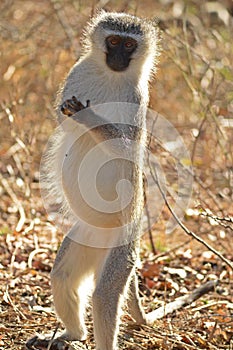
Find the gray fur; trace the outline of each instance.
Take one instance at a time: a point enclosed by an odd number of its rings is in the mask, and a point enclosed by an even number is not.
[[[63,338],[83,340],[86,336],[85,312],[89,294],[92,299],[93,305],[94,331],[97,350],[118,350],[117,338],[123,301],[128,292],[128,303],[133,317],[137,322],[146,323],[148,319],[141,306],[138,294],[137,279],[135,273],[135,268],[138,257],[138,240],[113,248],[97,248],[85,246],[65,238],[60,249],[54,265],[51,277],[54,302],[57,313],[67,328]],[[60,111],[59,106],[74,95],[84,106],[88,99],[94,105],[110,102],[123,102],[136,103],[145,110],[149,101],[149,82],[155,69],[156,59],[158,55],[158,39],[157,30],[150,22],[125,14],[109,13],[101,12],[88,24],[83,41],[84,49],[80,60],[73,66],[58,97],[58,118],[61,122],[65,118]],[[72,153],[67,156],[66,147],[68,140],[66,134],[61,132],[52,149],[48,163],[48,168],[53,169],[50,178],[52,195],[58,193],[60,197],[63,192],[62,184],[58,180],[58,174],[65,158],[70,162],[65,169],[63,183],[66,189],[63,199],[67,210],[71,209],[78,214],[83,203],[77,201],[77,193],[75,182],[75,173],[72,173],[72,161],[78,163],[80,158],[84,156],[88,150],[84,147],[93,147],[99,141],[93,140],[90,131],[85,137],[84,141],[72,149]],[[105,38],[109,31],[124,35],[131,36],[138,41],[137,50],[129,66],[125,72],[113,72],[106,65],[104,47]],[[141,229],[140,221],[143,205],[143,196],[142,175],[136,166],[128,163],[127,167],[119,161],[118,166],[126,178],[130,179],[134,187],[133,202],[129,212],[130,219],[135,223],[132,236],[137,237]],[[143,131],[138,131],[137,127],[145,126],[145,113],[141,113],[136,121],[135,131],[129,130],[131,137],[143,142],[145,138]],[[119,130],[120,124],[109,129],[103,129],[102,140],[109,134],[116,132],[123,135],[126,130]],[[117,218],[110,217],[114,224],[119,221],[124,222],[125,216],[120,213]],[[99,185],[103,193],[110,193],[108,189],[104,179]],[[111,180],[115,175],[116,170],[108,169],[106,179]],[[107,216],[101,214],[97,219],[103,224]],[[95,220],[95,212],[87,213]],[[99,134],[96,128],[95,133]]]
[[[108,16],[108,17],[100,22],[99,21],[99,25],[106,29],[116,32],[119,32],[123,34],[127,34],[131,35],[134,34],[142,36],[143,32],[140,21],[135,17],[129,16],[125,16],[120,20],[118,17],[117,19],[113,16]]]

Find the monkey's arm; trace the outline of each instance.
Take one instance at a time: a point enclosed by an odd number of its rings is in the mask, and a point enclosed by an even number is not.
[[[115,123],[109,123],[108,121],[97,114],[90,108],[90,102],[88,99],[85,107],[74,95],[72,98],[65,101],[61,106],[61,112],[71,118],[75,121],[85,126],[92,135],[98,142],[102,142],[110,139],[117,138],[135,140],[136,138],[136,133],[138,132],[139,128],[135,126],[125,124]],[[76,114],[81,111],[83,113]]]

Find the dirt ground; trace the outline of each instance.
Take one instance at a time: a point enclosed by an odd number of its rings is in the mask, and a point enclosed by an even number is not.
[[[56,125],[54,106],[57,91],[65,76],[80,54],[80,35],[85,24],[97,8],[103,7],[107,10],[122,11],[144,17],[158,17],[161,30],[161,54],[156,79],[152,82],[150,107],[164,117],[180,135],[189,154],[188,158],[182,159],[183,168],[188,167],[193,183],[184,193],[190,200],[184,208],[182,221],[186,227],[219,252],[220,257],[186,233],[178,224],[169,235],[166,231],[171,214],[164,202],[157,215],[157,197],[153,191],[157,185],[152,181],[149,185],[151,191],[148,195],[148,209],[144,217],[144,232],[141,245],[141,265],[138,269],[142,301],[146,310],[150,311],[192,291],[208,281],[219,281],[216,288],[196,301],[158,321],[153,327],[134,325],[126,309],[122,319],[119,341],[121,349],[212,349],[233,349],[233,293],[232,270],[229,262],[233,263],[233,161],[233,46],[232,41],[233,19],[233,1],[170,0],[112,1],[2,0],[0,6],[0,123],[0,156],[0,258],[0,349],[23,349],[27,339],[37,333],[54,332],[58,325],[60,331],[63,326],[57,321],[52,301],[49,276],[55,256],[64,235],[48,217],[40,195],[39,173],[41,156]],[[173,153],[157,140],[151,140],[150,153],[157,157],[165,178],[168,201],[173,209],[179,189],[178,162]],[[82,348],[95,349],[90,311],[87,320],[89,332],[88,340]]]

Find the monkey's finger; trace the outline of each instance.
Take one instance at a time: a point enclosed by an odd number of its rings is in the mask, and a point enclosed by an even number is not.
[[[79,100],[76,100],[78,99],[74,96],[72,96],[72,102],[73,106],[77,106],[77,108],[81,109],[79,110],[86,108]]]
[[[77,100],[76,96],[72,96],[72,101],[77,104],[81,102]]]
[[[47,339],[42,339],[37,336],[32,337],[34,338],[29,339],[26,343],[26,348],[30,350],[36,349],[41,350],[46,350],[48,346],[49,342],[49,340]]]
[[[78,112],[82,109],[84,108],[82,104],[82,107],[79,106],[81,105],[76,105],[76,103],[71,100],[67,100],[61,105],[61,109],[62,113],[68,116],[72,116],[74,114]]]
[[[60,109],[63,114],[68,116],[72,116],[75,112],[71,111],[69,107],[66,107],[68,106],[64,103],[65,104],[61,105]]]

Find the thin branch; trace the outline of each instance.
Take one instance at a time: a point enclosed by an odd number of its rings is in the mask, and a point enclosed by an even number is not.
[[[24,209],[20,201],[17,197],[13,190],[11,188],[7,180],[0,174],[0,180],[4,188],[16,206],[18,211],[20,215],[20,218],[18,222],[16,227],[16,231],[19,232],[21,231],[24,224],[26,220],[26,217]]]
[[[200,124],[198,128],[198,135],[196,136],[194,140],[192,152],[191,159],[192,163],[194,163],[195,154],[197,146],[198,141],[201,135],[201,132],[204,125],[207,119],[207,113],[205,112],[207,112],[205,109],[204,114],[204,118],[202,119]]]
[[[173,41],[175,46],[175,48],[178,44],[182,44],[184,47],[188,45],[189,46],[189,50],[191,51],[193,55],[201,60],[209,67],[210,65],[210,61],[203,55],[199,52],[187,42],[183,41],[182,39],[177,36],[174,37],[169,31],[168,29],[163,33],[169,37],[168,40],[169,42]]]
[[[191,293],[178,298],[174,300],[174,301],[164,305],[153,311],[148,314],[147,315],[148,319],[152,321],[153,322],[156,320],[160,319],[173,312],[185,306],[189,305],[193,302],[198,299],[203,295],[206,294],[211,291],[214,291],[218,283],[217,279],[216,281],[209,281],[197,288],[192,292]]]
[[[55,0],[51,0],[51,2],[55,11],[57,17],[70,43],[72,43],[73,40],[75,35],[73,28],[70,25],[64,12],[64,10],[62,5],[59,1]]]
[[[149,211],[147,203],[147,199],[145,185],[145,181],[144,183],[144,192],[145,204],[145,208],[147,216],[148,224],[148,231],[151,244],[152,248],[152,252],[154,253],[155,256],[156,252],[155,245],[154,245],[152,233],[150,220]],[[155,122],[156,124],[158,117],[158,113],[153,121],[152,127],[152,131],[154,128]],[[152,133],[150,133],[150,136],[148,142],[148,146],[149,148],[151,143],[152,137]],[[149,164],[149,152],[148,155],[147,160]]]
[[[145,209],[147,217],[148,227],[148,232],[150,241],[153,254],[156,255],[156,250],[153,239],[151,225],[149,210],[147,202],[147,197],[145,189],[144,190],[145,204]]]
[[[38,254],[44,253],[48,253],[48,250],[47,249],[39,248],[40,249],[36,249],[32,251],[29,255],[28,260],[28,264],[29,268],[33,268],[33,261],[34,257]]]
[[[220,221],[229,223],[233,223],[233,218],[231,217],[220,217],[216,215],[212,214],[209,213],[205,211],[206,212],[203,212],[199,215],[203,215],[211,218],[217,221]]]
[[[219,203],[219,202],[216,197],[216,196],[204,183],[198,175],[196,175],[193,168],[186,167],[185,170],[186,171],[191,175],[192,175],[197,182],[200,186],[208,195],[213,200],[214,204],[218,207],[219,211],[224,211],[220,208]],[[152,152],[153,152],[153,148],[151,147],[152,131],[150,134],[150,140],[148,144],[148,149]],[[177,161],[178,165],[184,167],[184,166],[178,157],[177,157],[173,155],[174,159]],[[156,141],[161,148],[163,148],[163,146],[159,140],[156,140]],[[155,120],[152,125],[151,130],[153,130],[155,122]],[[149,162],[149,158],[148,159],[148,164]],[[149,155],[147,156],[149,157]],[[157,118],[156,119],[157,121]],[[168,191],[169,193],[169,190]]]
[[[225,228],[226,229],[231,229],[229,230],[233,231],[233,227],[229,225],[232,224],[233,224],[233,218],[229,217],[220,217],[216,215],[209,213],[205,211],[200,213],[200,216],[206,217],[215,221],[216,223],[217,224]]]
[[[170,255],[176,251],[177,250],[184,247],[185,246],[190,243],[191,243],[191,242],[193,238],[190,238],[186,241],[181,243],[170,249],[165,252],[163,252],[159,254],[157,254],[154,258],[153,256],[151,260],[157,260],[162,257],[169,255]],[[151,259],[146,259],[149,260]]]
[[[59,324],[57,324],[52,336],[48,344],[47,350],[50,350],[54,339],[55,339],[55,337],[59,328]]]
[[[218,251],[208,244],[208,243],[198,236],[192,231],[187,228],[180,220],[176,214],[173,210],[168,201],[165,194],[164,193],[159,182],[158,177],[156,171],[153,171],[153,170],[149,161],[149,164],[151,175],[155,183],[156,183],[163,198],[167,207],[171,213],[174,218],[182,229],[183,229],[185,233],[192,237],[207,248],[207,249],[211,251],[216,255],[223,261],[233,270],[233,265],[231,261],[226,258]]]
[[[12,299],[9,293],[9,287],[7,284],[6,289],[4,293],[3,299],[6,299],[4,300],[10,303],[10,304],[13,308],[13,309],[17,315],[19,314],[25,321],[27,318],[22,312],[15,304]]]

